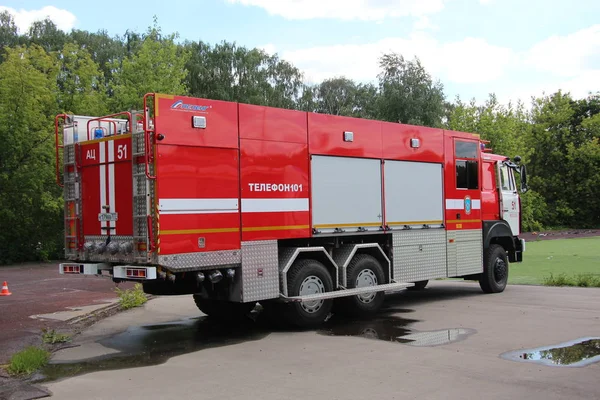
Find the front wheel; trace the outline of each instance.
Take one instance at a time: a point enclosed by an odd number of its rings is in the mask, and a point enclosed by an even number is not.
[[[502,246],[493,243],[484,253],[484,268],[479,280],[480,288],[486,293],[498,293],[504,291],[508,280],[508,270],[509,264],[506,252]]]

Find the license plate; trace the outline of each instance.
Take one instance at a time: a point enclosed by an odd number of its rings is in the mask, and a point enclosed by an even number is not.
[[[100,222],[113,221],[117,221],[118,219],[118,213],[99,213],[98,215],[98,219]]]

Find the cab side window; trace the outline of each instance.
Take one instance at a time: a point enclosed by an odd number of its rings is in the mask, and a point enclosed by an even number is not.
[[[504,191],[510,191],[514,190],[514,189],[510,175],[510,171],[506,165],[502,165],[500,169],[500,181],[501,189]]]
[[[455,153],[456,175],[456,187],[459,189],[479,189],[479,171],[477,146],[477,142],[455,140]]]

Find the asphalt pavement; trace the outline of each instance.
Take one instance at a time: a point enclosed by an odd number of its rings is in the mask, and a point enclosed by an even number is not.
[[[404,292],[389,296],[384,311],[370,318],[346,320],[334,316],[318,331],[294,331],[262,325],[259,313],[256,321],[232,326],[218,324],[204,317],[194,307],[191,296],[158,297],[139,308],[120,313],[98,322],[76,339],[76,347],[60,350],[44,373],[54,381],[44,383],[57,399],[139,399],[172,398],[233,399],[410,399],[600,399],[600,362],[579,366],[541,364],[532,349],[558,346],[562,343],[582,338],[600,337],[600,289],[510,286],[502,294],[484,295],[474,283],[435,281],[422,292]],[[560,352],[564,364],[570,357],[581,358],[584,352],[577,348]]]
[[[0,283],[7,281],[11,296],[0,296],[0,365],[7,363],[11,355],[28,345],[40,344],[42,327],[59,331],[68,327],[68,319],[82,313],[109,305],[116,301],[115,284],[109,279],[91,276],[59,275],[57,263],[46,263],[42,264],[28,264],[0,267]],[[128,283],[119,285],[123,288],[132,286]]]

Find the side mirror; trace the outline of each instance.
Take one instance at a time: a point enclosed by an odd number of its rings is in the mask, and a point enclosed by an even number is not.
[[[527,174],[526,167],[525,165],[521,165],[519,171],[520,176],[521,180],[521,192],[524,193],[528,190],[527,183]]]

